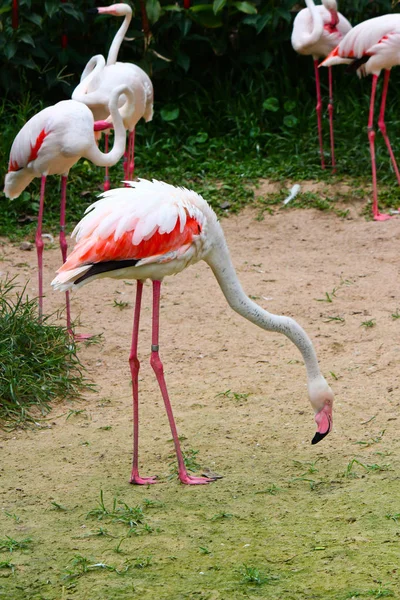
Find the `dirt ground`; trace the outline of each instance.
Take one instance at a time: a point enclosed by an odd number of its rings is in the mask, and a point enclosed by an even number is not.
[[[255,207],[222,221],[234,264],[246,292],[270,312],[292,316],[305,328],[314,343],[323,373],[336,393],[333,432],[317,446],[309,445],[316,427],[307,397],[305,369],[298,351],[285,337],[260,330],[230,310],[209,268],[201,262],[163,284],[160,351],[178,428],[185,451],[194,450],[201,468],[224,476],[209,486],[187,487],[170,478],[173,447],[163,404],[149,363],[151,288],[146,283],[140,335],[140,460],[142,475],[160,475],[160,484],[149,487],[129,486],[132,437],[131,395],[128,362],[135,286],[130,282],[105,279],[94,282],[72,295],[72,315],[80,320],[79,332],[103,333],[103,343],[80,348],[79,355],[97,389],[78,403],[57,404],[42,428],[0,434],[0,538],[31,539],[26,549],[0,553],[0,599],[105,600],[138,598],[149,600],[265,598],[278,599],[334,599],[400,597],[398,562],[400,527],[399,443],[400,323],[399,268],[399,217],[380,223],[364,220],[358,203],[346,219],[313,210],[281,210],[258,221]],[[18,276],[22,283],[29,277],[29,294],[36,294],[36,254],[4,242],[0,272]],[[100,491],[109,510],[115,501],[143,507],[144,523],[135,532],[105,514],[101,520],[87,514],[99,505]],[[63,306],[63,296],[48,287],[60,262],[60,250],[54,246],[45,250],[45,311],[51,312]],[[113,301],[130,303],[127,308],[118,308]]]

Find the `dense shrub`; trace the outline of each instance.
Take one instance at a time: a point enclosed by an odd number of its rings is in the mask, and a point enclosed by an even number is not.
[[[124,42],[119,59],[139,63],[153,76],[157,90],[157,98],[166,101],[178,92],[185,93],[193,88],[194,82],[201,86],[228,79],[246,90],[252,81],[267,73],[269,79],[274,81],[278,90],[294,84],[298,76],[298,64],[289,42],[293,18],[304,3],[292,0],[192,0],[190,9],[183,8],[183,0],[137,0],[131,2],[135,14],[128,33],[132,40]],[[25,97],[28,92],[38,93],[48,103],[65,95],[69,96],[85,63],[94,54],[105,54],[119,24],[120,20],[106,16],[93,18],[86,11],[95,4],[93,0],[62,2],[58,0],[19,0],[19,28],[13,29],[11,19],[11,0],[4,0],[0,12],[0,85],[3,97],[17,99]],[[342,0],[339,7],[353,23],[394,10],[391,0]],[[69,44],[63,49],[62,35],[67,34]],[[147,16],[148,26],[143,19],[143,8]],[[113,0],[105,0],[96,4],[107,4]]]

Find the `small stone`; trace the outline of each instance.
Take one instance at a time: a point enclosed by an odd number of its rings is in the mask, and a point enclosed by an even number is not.
[[[34,246],[31,242],[26,241],[22,241],[24,242],[21,242],[20,247],[19,245],[20,250],[26,251],[30,251],[32,250]]]

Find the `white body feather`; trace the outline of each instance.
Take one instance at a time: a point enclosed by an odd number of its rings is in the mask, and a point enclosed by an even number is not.
[[[336,27],[336,31],[332,32],[325,28],[325,25],[329,24],[332,18],[331,14],[328,10],[337,10],[337,4],[331,0],[325,0],[322,5],[315,5],[312,0],[306,0],[307,8],[301,10],[297,15],[294,21],[291,42],[294,50],[303,55],[312,55],[314,59],[325,57],[335,48],[352,27],[348,20],[341,13],[337,13],[339,21]]]
[[[66,175],[71,167],[83,156],[99,166],[113,166],[122,156],[125,149],[125,130],[117,108],[119,98],[124,94],[132,95],[129,89],[124,86],[115,89],[110,100],[110,109],[113,115],[115,134],[114,146],[110,152],[105,154],[98,149],[94,134],[94,120],[92,112],[83,104],[74,100],[62,101],[39,112],[26,123],[14,139],[10,154],[9,171],[6,176],[4,192],[7,197],[12,198],[18,197],[21,193],[34,178],[53,174]],[[32,149],[36,146],[38,138],[42,131],[45,135],[35,154],[32,158]]]
[[[396,65],[400,64],[400,14],[390,14],[370,19],[359,24],[352,29],[338,45],[335,55],[329,57],[323,62],[323,66],[332,66],[338,64],[350,64],[356,59],[368,55],[369,59],[358,71],[359,75],[364,75],[373,74],[378,75],[382,69],[389,69]]]

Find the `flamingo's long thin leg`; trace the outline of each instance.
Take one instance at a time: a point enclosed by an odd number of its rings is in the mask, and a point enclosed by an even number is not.
[[[333,115],[334,109],[333,96],[333,92],[332,71],[332,67],[328,67],[329,92],[329,102],[328,106],[329,118],[330,134],[331,154],[331,158],[332,172],[335,173],[336,171],[335,155],[334,148],[334,138]]]
[[[379,117],[378,121],[378,125],[381,132],[383,136],[388,149],[391,160],[397,179],[397,180],[400,185],[400,175],[396,160],[387,134],[385,119],[384,121],[389,80],[390,76],[390,70],[384,70],[384,79],[381,104]]]
[[[318,134],[320,150],[321,162],[321,168],[325,170],[325,163],[323,153],[322,123],[322,105],[320,85],[320,79],[318,65],[318,61],[316,58],[314,61],[314,66],[316,86],[316,94],[317,100],[316,109],[318,129]]]
[[[111,186],[110,185],[109,168],[107,165],[105,168],[105,175],[103,188],[105,192],[109,190]],[[109,134],[105,132],[105,153],[108,153],[109,143]]]
[[[42,176],[41,181],[40,199],[38,219],[38,223],[36,231],[35,239],[35,243],[37,251],[38,265],[38,285],[39,307],[39,321],[42,322],[43,312],[43,249],[44,245],[42,237],[42,226],[44,207],[44,203],[46,180],[46,176]]]
[[[178,462],[178,475],[181,482],[188,485],[205,484],[215,480],[214,479],[205,477],[195,477],[188,474],[186,469],[179,441],[176,427],[169,398],[163,371],[163,365],[159,356],[159,319],[160,297],[161,281],[153,281],[153,305],[152,328],[152,339],[151,358],[150,363],[156,375],[159,386],[162,394],[173,438]]]
[[[128,180],[129,159],[129,149],[130,139],[128,135],[128,144],[125,151],[123,160],[124,176],[124,180]],[[127,187],[126,183],[125,186],[126,187]]]
[[[66,213],[66,198],[67,180],[67,176],[61,176],[61,194],[60,217],[60,230],[59,239],[62,256],[63,264],[66,260],[67,256],[67,251],[68,247],[65,233]],[[72,334],[71,327],[70,304],[69,293],[67,290],[66,295],[66,311],[67,329]]]
[[[134,170],[135,165],[134,161],[135,139],[135,129],[133,129],[133,130],[129,132],[129,146],[128,162],[129,160],[128,167],[128,180],[133,180]]]
[[[143,284],[141,281],[137,281],[136,301],[135,306],[131,349],[129,357],[129,363],[131,372],[132,382],[133,408],[133,462],[130,483],[141,485],[156,483],[156,477],[140,478],[138,470],[138,455],[139,433],[139,416],[138,393],[138,376],[140,367],[140,363],[138,359],[138,339],[140,315]]]
[[[373,75],[372,80],[372,84],[370,104],[368,126],[368,135],[370,147],[373,191],[373,208],[372,206],[374,220],[386,220],[390,218],[390,215],[380,214],[378,208],[377,179],[375,149],[375,132],[373,127],[374,111],[377,84],[378,80],[378,75]]]

